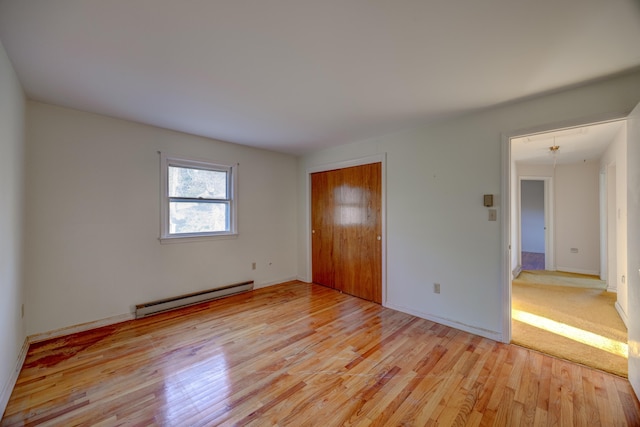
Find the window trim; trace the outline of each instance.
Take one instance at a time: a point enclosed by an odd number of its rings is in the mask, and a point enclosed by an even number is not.
[[[172,156],[159,151],[161,168],[160,174],[161,178],[160,193],[161,198],[160,233],[159,239],[161,243],[172,243],[236,238],[238,234],[237,227],[237,186],[238,164],[219,163],[201,159],[197,159],[178,156]],[[169,215],[170,203],[168,179],[168,171],[170,166],[201,169],[215,171],[223,171],[228,173],[229,178],[228,182],[229,190],[229,231],[189,233],[170,233]]]

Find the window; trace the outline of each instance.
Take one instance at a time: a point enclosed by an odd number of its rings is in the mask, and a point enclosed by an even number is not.
[[[237,234],[236,224],[235,181],[237,166],[217,164],[204,161],[171,157],[161,154],[162,202],[161,227],[161,240],[168,239],[225,236],[232,236]]]

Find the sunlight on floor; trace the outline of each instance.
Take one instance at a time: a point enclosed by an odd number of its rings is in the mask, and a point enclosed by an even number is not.
[[[628,357],[628,348],[627,344],[587,331],[562,323],[524,311],[513,309],[512,314],[513,319],[576,341],[608,352],[626,358]]]

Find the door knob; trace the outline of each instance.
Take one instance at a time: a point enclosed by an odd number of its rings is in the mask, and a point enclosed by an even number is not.
[[[381,240],[381,236],[377,236],[377,240],[380,241]]]

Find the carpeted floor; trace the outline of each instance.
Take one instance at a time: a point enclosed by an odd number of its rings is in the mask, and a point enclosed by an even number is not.
[[[513,343],[622,376],[627,378],[627,360],[626,355],[627,331],[614,306],[617,294],[604,291],[604,283],[596,277],[566,273],[539,271],[523,271],[518,278],[513,280],[512,293],[512,339]]]
[[[547,271],[543,270],[537,271],[533,271],[523,270],[515,281],[519,283],[544,285],[574,287],[606,290],[606,282],[600,279],[595,276],[556,271]]]
[[[545,253],[525,252],[524,250],[521,254],[521,262],[523,270],[545,270]]]

